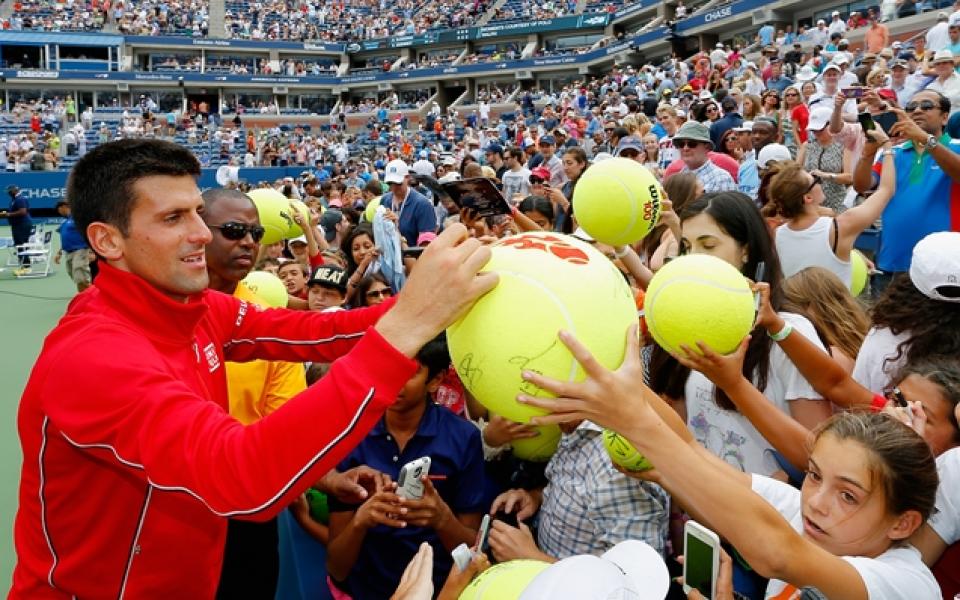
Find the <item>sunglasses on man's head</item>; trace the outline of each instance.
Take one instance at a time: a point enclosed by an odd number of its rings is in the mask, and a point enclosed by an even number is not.
[[[249,233],[254,242],[259,242],[264,236],[265,232],[265,228],[259,225],[252,225],[236,222],[229,222],[219,225],[208,225],[209,228],[218,229],[225,239],[233,241],[239,241],[245,238],[248,233]]]
[[[939,104],[934,102],[931,100],[921,100],[923,101],[915,102],[917,101],[909,102],[904,108],[905,112],[909,113],[914,111],[918,108],[923,111],[927,111],[939,108]]]
[[[701,142],[693,140],[674,140],[673,144],[675,148],[682,149],[689,147],[690,148],[696,148]]]

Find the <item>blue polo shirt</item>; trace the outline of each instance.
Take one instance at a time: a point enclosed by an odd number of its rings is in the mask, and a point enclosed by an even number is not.
[[[366,437],[337,467],[341,472],[359,465],[366,465],[387,474],[396,481],[404,464],[424,456],[431,457],[430,475],[444,475],[446,479],[432,481],[438,492],[454,513],[483,512],[484,464],[480,432],[474,425],[445,408],[429,402],[416,433],[401,452],[382,418]],[[401,529],[380,525],[367,531],[356,562],[347,579],[348,589],[355,600],[383,600],[393,594],[404,570],[422,542],[427,541],[434,548],[434,564],[433,575],[435,590],[441,589],[452,566],[452,558],[433,529],[409,526]],[[331,511],[356,510],[338,503],[331,497]]]
[[[382,196],[381,205],[391,209],[400,216],[398,224],[401,235],[406,239],[408,246],[413,247],[417,245],[417,239],[420,233],[427,232],[436,232],[437,227],[436,215],[432,203],[422,194],[409,187],[407,198],[402,203],[395,207],[392,192],[387,192]]]
[[[61,237],[61,247],[64,252],[71,252],[88,248],[86,242],[78,230],[73,219],[69,218],[65,222],[61,224],[58,230]]]
[[[910,141],[894,148],[894,162],[897,174],[896,190],[882,214],[882,228],[880,238],[880,246],[876,259],[877,268],[885,272],[901,272],[909,270],[914,246],[929,234],[942,231],[960,231],[960,186],[950,178],[927,151],[919,155]],[[960,153],[960,141],[943,134],[939,141],[955,153]],[[881,171],[881,162],[874,164],[875,180]]]

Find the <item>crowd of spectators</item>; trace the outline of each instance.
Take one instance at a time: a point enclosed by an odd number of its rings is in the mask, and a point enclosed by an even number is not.
[[[209,3],[205,0],[121,0],[109,5],[109,11],[120,32],[129,35],[159,36],[164,35],[183,35],[195,37],[206,37],[209,32]]]
[[[108,16],[108,10],[104,5],[94,0],[89,1],[66,0],[62,2],[52,2],[48,0],[16,0],[12,6],[12,14],[0,24],[3,29],[18,30],[36,30],[58,32],[78,32],[95,31],[101,29]]]

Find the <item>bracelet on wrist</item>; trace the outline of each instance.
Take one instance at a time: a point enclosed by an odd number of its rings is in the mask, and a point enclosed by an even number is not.
[[[630,249],[630,245],[625,245],[614,249],[614,256],[619,259],[625,257],[629,253]]]
[[[784,326],[779,332],[773,333],[767,332],[767,334],[773,341],[779,342],[785,340],[793,331],[793,327],[789,322],[785,322]]]

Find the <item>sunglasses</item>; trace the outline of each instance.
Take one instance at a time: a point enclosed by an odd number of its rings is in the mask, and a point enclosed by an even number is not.
[[[366,299],[389,298],[393,296],[393,291],[389,288],[378,290],[369,290],[365,295]]]
[[[908,407],[908,403],[905,397],[899,388],[900,387],[895,387],[886,394],[886,398],[894,403],[896,406],[906,408],[904,407]]]
[[[714,112],[718,111],[718,109],[715,105],[711,105],[706,108],[706,112]]]
[[[680,149],[691,148],[695,148],[702,143],[694,140],[673,140],[673,144],[675,148]]]
[[[237,222],[229,222],[219,225],[208,225],[209,228],[218,229],[225,239],[233,241],[239,241],[244,239],[249,232],[253,242],[259,242],[265,236],[265,228],[259,225],[249,225]]]
[[[924,111],[928,111],[939,108],[939,105],[931,100],[924,100],[917,102],[909,102],[904,108],[907,113],[913,112],[919,108],[920,110]]]
[[[818,175],[812,176],[812,181],[808,188],[806,189],[805,194],[810,192],[813,188],[822,183],[822,178]]]
[[[794,92],[790,92],[792,93],[788,93],[784,94],[784,97],[795,97],[799,96],[799,94]]]

